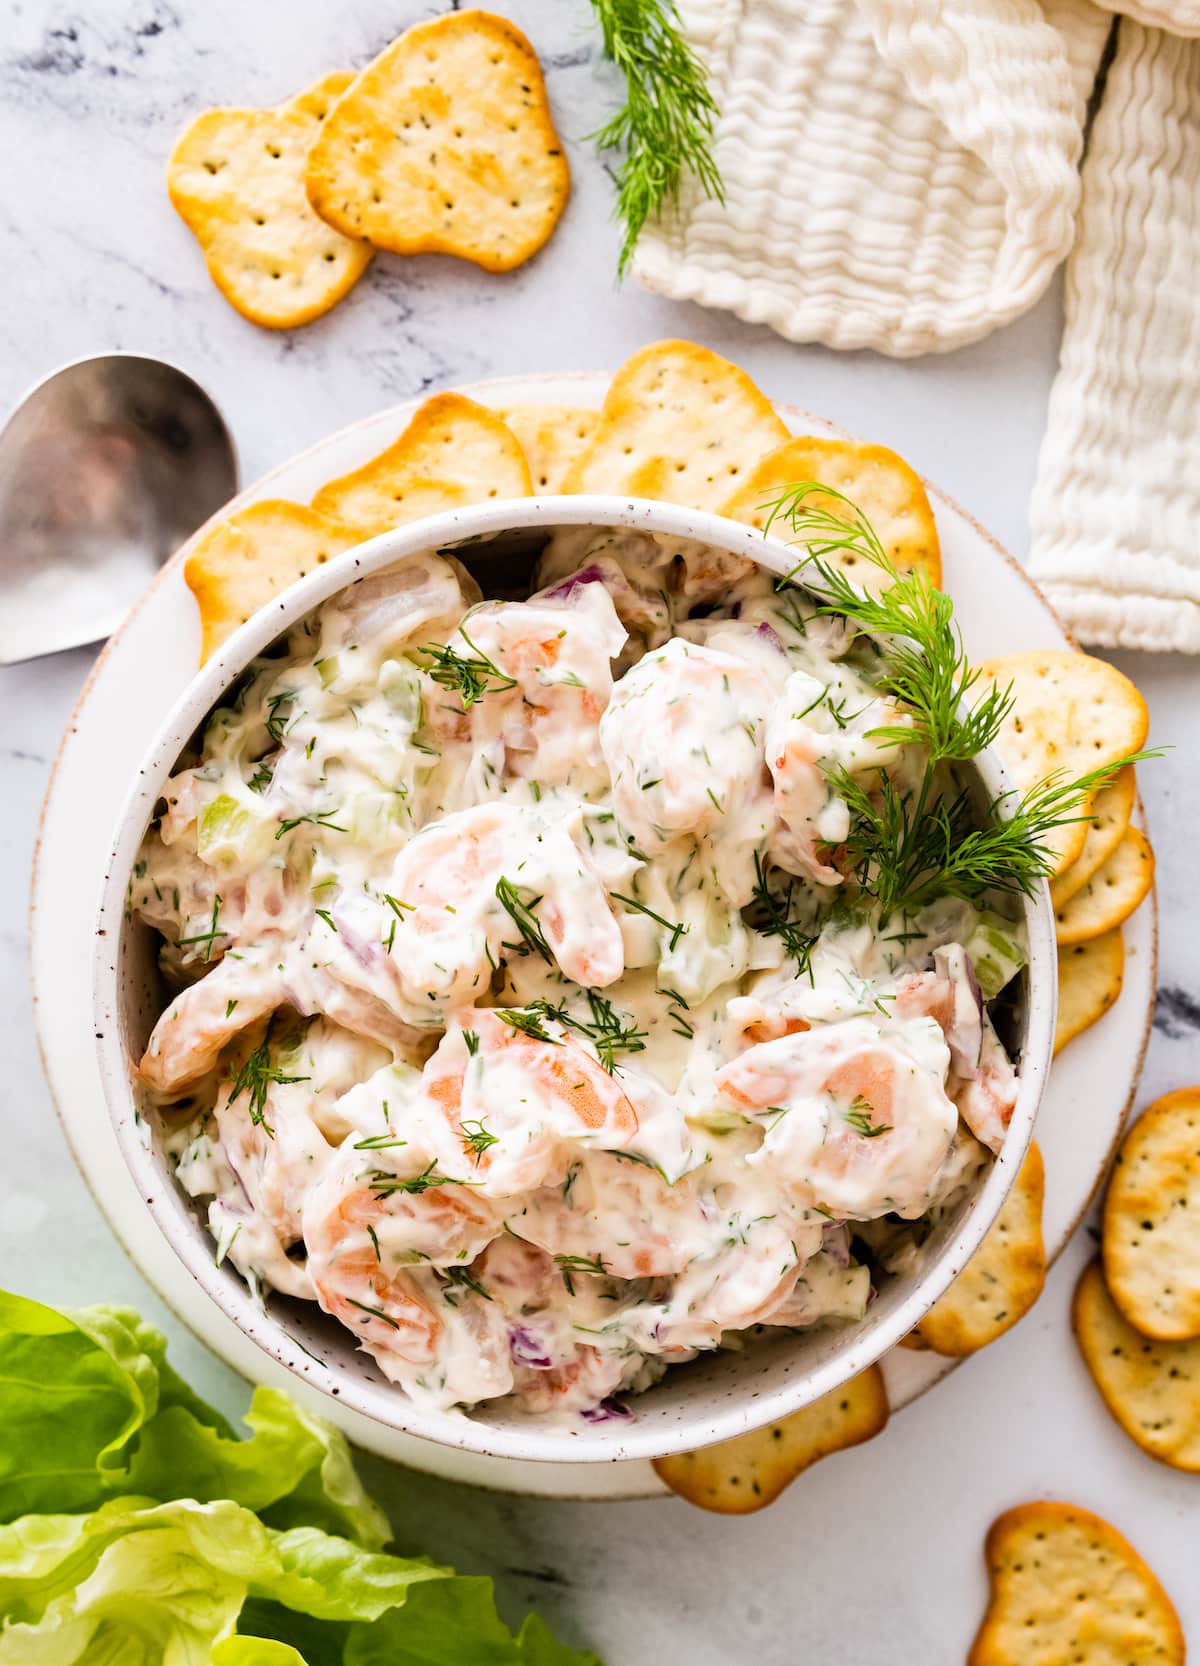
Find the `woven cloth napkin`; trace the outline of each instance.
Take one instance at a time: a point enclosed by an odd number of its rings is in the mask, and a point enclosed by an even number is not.
[[[1034,495],[1031,571],[1064,621],[1082,641],[1101,645],[1200,652],[1200,43],[1123,19],[1085,161],[1078,242],[1068,265],[1065,332]]]
[[[1071,629],[1087,643],[1200,651],[1200,39],[1200,0],[1105,0],[1124,14],[1080,180],[1087,108],[1113,22],[1110,10],[1078,0],[678,0],[686,34],[706,68],[719,110],[714,149],[726,190],[723,204],[685,183],[678,207],[645,231],[633,267],[644,287],[767,324],[789,339],[905,356],[957,347],[983,336],[1032,307],[1069,250],[1066,330],[1035,497],[1032,568]]]
[[[1072,243],[1086,107],[1111,19],[1082,0],[886,0],[679,0],[685,33],[705,65],[719,111],[714,152],[726,188],[723,205],[685,185],[679,208],[644,233],[633,264],[636,277],[650,290],[730,311],[794,339],[905,356],[962,346],[1022,313],[1038,299]]]

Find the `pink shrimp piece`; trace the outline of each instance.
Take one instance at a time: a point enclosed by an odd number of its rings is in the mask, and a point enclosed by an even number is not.
[[[929,1016],[940,1025],[950,1050],[952,1072],[948,1089],[970,1131],[995,1153],[1001,1149],[1019,1094],[1019,1083],[1014,1066],[1000,1043],[987,1014],[969,956],[960,944],[951,944],[934,951],[934,970],[911,974],[901,980],[894,1009],[899,1017]]]
[[[395,1153],[362,1151],[346,1146],[311,1193],[304,1210],[304,1235],[310,1275],[320,1306],[354,1332],[390,1379],[411,1382],[413,1367],[444,1367],[448,1399],[473,1400],[507,1392],[512,1383],[498,1319],[483,1312],[484,1299],[468,1289],[456,1293],[454,1305],[445,1304],[442,1285],[431,1265],[466,1265],[501,1230],[500,1216],[492,1205],[470,1187],[450,1183],[415,1191],[390,1190],[400,1181],[417,1179],[428,1169],[414,1148],[403,1148],[410,1174],[381,1169],[372,1177],[371,1164]]]
[[[820,885],[838,885],[843,876],[817,852],[844,839],[849,828],[848,815],[838,813],[819,761],[825,749],[825,738],[796,718],[780,724],[774,715],[766,728],[766,758],[774,784],[774,808],[778,823],[770,845],[774,858],[785,870],[806,875]]]
[[[769,791],[763,756],[763,727],[772,696],[767,678],[743,659],[677,638],[644,658],[618,684],[600,726],[600,743],[612,777],[613,800],[620,822],[649,856],[662,851],[675,839],[685,835],[760,844],[769,823]]]
[[[712,1225],[706,1222],[697,1192],[685,1178],[671,1186],[652,1169],[605,1152],[589,1152],[576,1158],[569,1170],[569,1186],[548,1186],[531,1196],[519,1214],[509,1216],[509,1229],[552,1255],[563,1255],[593,1263],[612,1276],[624,1279],[674,1276],[682,1271],[712,1243]]]
[[[510,1197],[544,1185],[556,1185],[563,1179],[578,1144],[621,1149],[638,1133],[637,1110],[616,1080],[567,1033],[550,1023],[556,1041],[542,1041],[508,1024],[488,1009],[460,1015],[467,1028],[451,1027],[423,1072],[422,1094],[459,1147],[470,1177],[489,1196]],[[468,1051],[467,1035],[471,1035],[474,1052]]]
[[[935,1178],[949,1150],[957,1124],[957,1112],[944,1087],[949,1061],[945,1044],[926,1020],[882,1034],[868,1020],[856,1018],[753,1046],[716,1073],[716,1087],[727,1103],[752,1116],[765,1115],[768,1129],[762,1149],[747,1162],[767,1165],[801,1204],[819,1206],[843,1218],[869,1219],[892,1210],[911,1219],[928,1207]]]
[[[401,909],[392,955],[398,975],[421,1012],[472,1002],[486,989],[493,967],[517,947],[536,947],[539,932],[567,978],[586,986],[601,987],[615,980],[624,968],[624,941],[602,885],[571,833],[571,818],[545,816],[527,807],[500,802],[460,811],[422,829],[399,856],[388,888]],[[524,931],[521,922],[528,914],[533,922]]]
[[[166,1094],[178,1092],[198,1081],[215,1068],[221,1051],[247,1028],[286,1003],[285,982],[272,949],[257,948],[224,958],[211,972],[178,994],[157,1020],[138,1068],[143,1081],[155,1092]]]

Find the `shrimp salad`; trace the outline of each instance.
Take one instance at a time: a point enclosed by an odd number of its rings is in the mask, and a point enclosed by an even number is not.
[[[631,1415],[628,1398],[702,1352],[741,1345],[758,1329],[853,1322],[973,1183],[1004,1140],[1018,1075],[1002,1042],[1004,995],[1023,965],[1022,928],[1000,908],[944,897],[886,919],[858,891],[844,854],[851,814],[837,782],[905,784],[922,765],[897,704],[880,693],[880,649],[849,622],[749,562],[711,548],[631,531],[567,528],[551,537],[527,601],[487,601],[456,559],[430,552],[339,593],[254,663],[217,709],[165,788],[130,881],[129,912],[161,934],[161,970],[174,995],[155,1024],[138,1071],[179,1183],[206,1213],[217,1255],[260,1291],[313,1302],[348,1329],[386,1377],[426,1408],[466,1410],[504,1396],[513,1411],[593,1421]]]

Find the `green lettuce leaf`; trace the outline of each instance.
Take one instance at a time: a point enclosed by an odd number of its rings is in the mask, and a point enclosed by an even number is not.
[[[362,1486],[342,1435],[274,1389],[255,1390],[244,1440],[171,1369],[163,1335],[128,1309],[94,1308],[69,1316],[0,1291],[0,1666],[358,1666],[599,1666],[594,1657],[563,1649],[535,1615],[514,1638],[496,1612],[490,1579],[460,1578],[428,1561],[385,1554],[388,1522]]]
[[[310,1524],[377,1550],[391,1537],[386,1517],[367,1495],[355,1471],[347,1442],[337,1429],[305,1412],[282,1391],[257,1388],[246,1420],[252,1438],[239,1439],[223,1417],[191,1391],[166,1362],[166,1338],[134,1312],[116,1308],[91,1308],[69,1317],[19,1297],[0,1295],[0,1521],[46,1509],[60,1511],[95,1507],[113,1496],[135,1494],[161,1499],[233,1500],[280,1528]]]

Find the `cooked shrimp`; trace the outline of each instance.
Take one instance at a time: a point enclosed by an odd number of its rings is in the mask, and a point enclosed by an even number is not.
[[[533,596],[528,603],[486,603],[472,611],[449,639],[448,649],[461,660],[485,666],[487,693],[465,706],[458,690],[438,690],[429,702],[429,721],[437,737],[466,742],[471,755],[466,768],[479,776],[471,788],[460,793],[469,802],[493,797],[497,781],[511,776],[536,781],[542,787],[569,784],[582,795],[603,785],[597,726],[612,690],[612,664],[627,637],[607,592],[601,585],[586,585],[562,595]]]
[[[651,1168],[607,1152],[586,1152],[574,1157],[562,1186],[547,1186],[533,1195],[519,1212],[508,1216],[509,1230],[551,1254],[591,1264],[612,1276],[626,1280],[680,1274],[712,1242],[714,1210],[706,1208],[698,1191],[684,1179],[671,1186]]]
[[[951,943],[933,951],[934,970],[908,974],[899,981],[895,1010],[898,1017],[929,1016],[939,1024],[949,1046],[952,1068],[948,1089],[970,1131],[994,1152],[1000,1151],[1020,1091],[1017,1075],[988,1018],[970,958],[961,944]]]
[[[341,1152],[309,1196],[304,1213],[304,1235],[310,1275],[320,1306],[352,1330],[390,1378],[422,1386],[414,1367],[427,1377],[435,1367],[451,1400],[476,1400],[507,1392],[511,1384],[503,1326],[486,1313],[485,1301],[467,1288],[456,1289],[453,1303],[444,1301],[445,1286],[432,1268],[417,1264],[427,1259],[448,1266],[470,1260],[500,1228],[494,1209],[468,1187],[445,1184],[414,1191],[395,1190],[396,1185],[420,1180],[423,1171],[414,1152],[407,1176],[385,1171],[372,1180],[371,1163],[385,1153],[357,1151],[351,1143]]]
[[[614,802],[620,821],[648,855],[659,851],[681,834],[701,835],[764,826],[767,792],[761,738],[771,694],[763,678],[739,659],[676,639],[647,656],[619,682],[600,726],[600,742],[612,775]]]
[[[881,699],[857,695],[852,686],[844,693],[802,670],[792,673],[766,724],[765,756],[774,782],[775,827],[770,847],[773,858],[784,868],[827,886],[841,883],[842,876],[822,853],[836,848],[848,835],[850,823],[849,807],[830,784],[829,774],[834,768],[854,772],[896,763],[895,749],[882,746],[871,731],[904,722],[895,709]]]
[[[614,981],[625,967],[621,933],[601,884],[576,838],[580,825],[577,813],[566,817],[502,801],[459,812],[421,830],[400,855],[387,888],[399,916],[389,953],[394,973],[407,1001],[404,1015],[419,1023],[443,1022],[447,1011],[477,999],[486,989],[494,966],[513,953],[537,952],[554,958],[566,977],[585,986],[601,987]]]
[[[176,1093],[202,1079],[215,1067],[221,1051],[247,1028],[286,1002],[285,983],[274,948],[260,946],[225,957],[212,971],[177,995],[156,1022],[138,1069],[147,1086],[161,1094]]]
[[[753,1046],[716,1073],[717,1090],[732,1107],[766,1120],[767,1132],[761,1150],[747,1161],[754,1166],[767,1166],[802,1204],[824,1208],[840,1218],[868,1219],[890,1211],[912,1218],[928,1208],[934,1179],[949,1150],[958,1115],[944,1088],[949,1062],[948,1050],[936,1026],[926,1019],[895,1023],[885,1033],[867,1020],[855,1018]]]
[[[468,1166],[463,1170],[486,1197],[507,1198],[544,1185],[559,1186],[580,1148],[620,1149],[628,1147],[639,1130],[638,1112],[622,1087],[570,1033],[551,1021],[528,1015],[550,1039],[542,1040],[504,1021],[496,1012],[484,1009],[458,1015],[463,1026],[452,1026],[424,1070],[420,1094],[434,1119],[450,1132]]]

